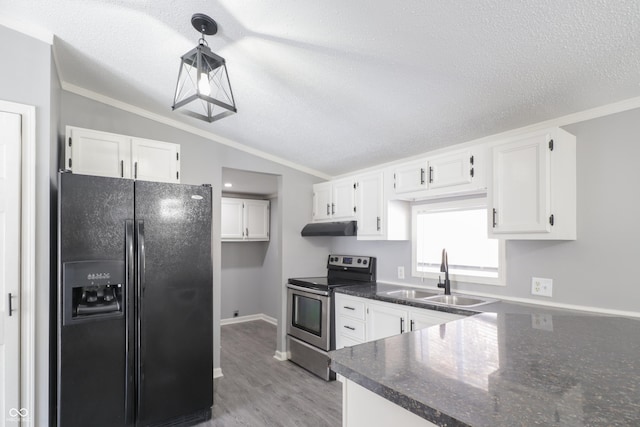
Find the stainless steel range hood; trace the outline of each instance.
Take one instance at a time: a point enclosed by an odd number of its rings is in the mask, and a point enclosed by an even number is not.
[[[302,230],[300,235],[304,236],[357,236],[357,221],[345,221],[343,222],[308,223]]]

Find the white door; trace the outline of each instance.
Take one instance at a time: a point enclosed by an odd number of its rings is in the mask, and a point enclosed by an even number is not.
[[[450,155],[440,156],[429,160],[428,179],[430,189],[449,187],[459,185],[468,184],[472,182],[471,168],[471,152],[463,152]]]
[[[367,341],[377,340],[391,336],[400,334],[407,331],[407,311],[394,307],[393,304],[384,304],[370,303],[368,307],[368,311],[366,328],[367,334]]]
[[[427,171],[427,164],[426,160],[420,160],[408,163],[407,163],[397,167],[394,171],[394,187],[397,194],[409,192],[419,191],[427,189],[427,179],[426,175]]]
[[[0,426],[18,425],[17,420],[26,415],[20,407],[20,382],[19,323],[20,255],[20,199],[21,131],[21,116],[17,114],[0,112],[0,297],[0,379]]]
[[[246,236],[247,240],[269,240],[269,200],[252,200],[248,199],[244,201],[244,220]]]
[[[344,179],[346,180],[335,181],[332,185],[332,202],[331,211],[333,219],[342,221],[346,220],[355,219],[356,212],[355,211],[355,183],[353,179]]]
[[[503,233],[547,233],[551,231],[549,220],[550,210],[550,158],[548,144],[549,137],[545,135],[539,135],[529,138],[493,147],[493,227],[491,231],[496,234]]]
[[[325,182],[326,183],[314,184],[313,187],[313,221],[321,221],[329,219],[331,216],[331,183]]]
[[[383,235],[382,225],[383,223],[383,172],[376,172],[358,178],[357,190],[358,194],[357,200],[358,230],[358,237],[369,236],[379,236]]]
[[[180,183],[180,178],[179,174],[180,170],[179,165],[180,145],[171,143],[137,138],[133,138],[131,144],[131,155],[133,171],[133,178],[140,180],[161,182]]]
[[[130,178],[131,174],[130,165],[130,143],[128,138],[120,135],[86,129],[67,127],[67,137],[65,145],[66,168],[77,174],[84,174],[100,176]]]
[[[244,231],[243,212],[243,199],[225,198],[221,198],[221,240],[242,240],[245,235]]]

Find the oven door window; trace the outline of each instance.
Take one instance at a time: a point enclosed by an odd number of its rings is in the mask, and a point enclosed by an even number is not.
[[[322,307],[323,301],[297,294],[293,294],[293,308],[292,325],[297,328],[301,329],[320,337],[322,336]]]

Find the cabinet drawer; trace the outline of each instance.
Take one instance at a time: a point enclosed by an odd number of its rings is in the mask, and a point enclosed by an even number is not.
[[[336,300],[337,305],[336,310],[339,316],[340,315],[348,316],[359,319],[365,321],[365,306],[364,302],[346,298],[342,297]]]
[[[348,317],[342,316],[338,316],[338,319],[336,327],[336,333],[353,338],[354,338],[363,342],[366,336],[365,331],[365,323]]]

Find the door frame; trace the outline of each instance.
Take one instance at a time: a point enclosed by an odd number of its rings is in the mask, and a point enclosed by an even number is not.
[[[21,223],[20,255],[21,265],[20,272],[21,276],[19,305],[20,309],[20,404],[21,408],[27,408],[29,415],[20,421],[22,426],[34,426],[35,414],[35,327],[36,323],[35,286],[36,202],[36,108],[33,106],[0,100],[0,110],[21,115],[21,213],[20,217]]]

